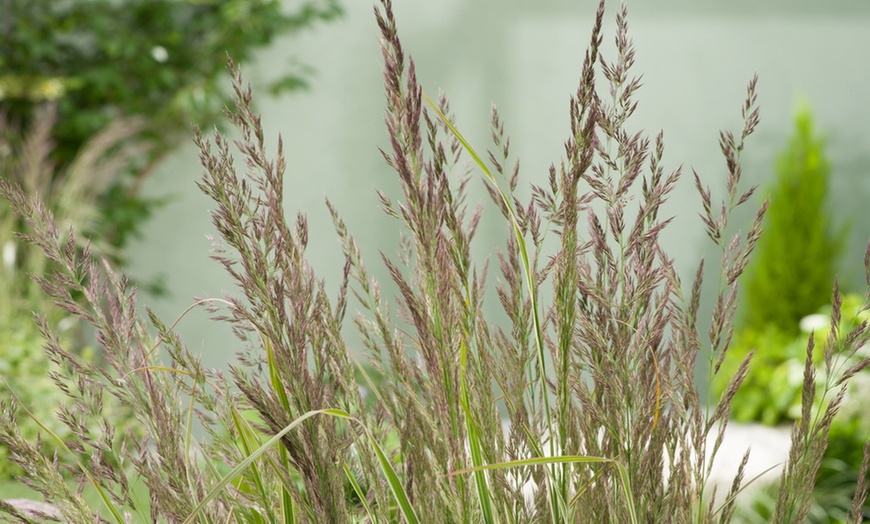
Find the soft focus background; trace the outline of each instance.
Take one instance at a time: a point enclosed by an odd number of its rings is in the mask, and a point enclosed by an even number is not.
[[[329,197],[354,235],[371,270],[389,293],[392,289],[378,252],[395,253],[402,231],[380,208],[376,188],[395,196],[399,185],[377,149],[390,147],[383,123],[384,105],[378,32],[369,0],[284,0],[281,18],[273,0],[147,2],[143,0],[0,0],[0,173],[44,197],[64,228],[70,223],[92,235],[94,250],[126,268],[140,287],[139,300],[169,324],[197,298],[237,293],[218,263],[210,261],[210,202],[195,186],[202,170],[186,121],[212,126],[229,82],[223,71],[224,49],[242,63],[273,150],[281,133],[286,153],[286,210],[309,215],[309,259],[332,293],[337,289],[344,260],[323,199]],[[843,307],[846,322],[866,321],[862,259],[870,234],[866,210],[870,195],[870,6],[867,0],[628,0],[629,25],[636,49],[634,74],[644,76],[630,128],[664,134],[666,170],[683,167],[684,175],[665,209],[676,218],[662,238],[685,283],[690,281],[701,258],[716,267],[720,256],[704,233],[692,170],[721,197],[726,173],[718,142],[721,128],[739,133],[747,83],[757,73],[761,122],[743,154],[744,185],[761,185],[753,209],[771,192],[778,206],[759,268],[747,283],[736,334],[722,373],[729,377],[749,349],[759,348],[753,371],[735,400],[736,439],[738,448],[750,443],[772,462],[788,449],[788,424],[796,418],[807,336],[814,330],[819,348],[829,329],[830,282],[837,273],[848,295]],[[545,184],[549,166],[560,161],[568,131],[568,101],[577,83],[597,4],[590,0],[393,0],[402,42],[428,95],[447,94],[459,128],[480,153],[489,148],[490,107],[497,105],[521,168],[519,190],[526,197],[531,184]],[[42,354],[40,337],[29,318],[31,311],[47,312],[69,346],[98,362],[92,334],[49,305],[23,275],[47,270],[43,258],[11,237],[22,225],[0,201],[0,372],[46,420],[63,400],[47,377],[52,368]],[[831,434],[829,452],[818,479],[813,522],[837,522],[848,505],[870,425],[864,402],[870,393],[870,372],[861,373]],[[225,368],[241,345],[227,328],[201,309],[188,313],[176,329],[208,367]],[[483,189],[482,178],[471,164],[471,204],[486,208],[474,249],[479,260],[491,260],[490,291],[495,287],[495,250],[504,244],[508,230]],[[616,2],[609,2],[605,19],[604,59],[612,59]],[[743,520],[764,523],[771,502],[762,491]],[[9,493],[2,482],[16,473],[0,447],[0,494]],[[345,322],[351,350],[360,351],[350,322]],[[77,6],[75,17],[51,18],[69,6]],[[736,217],[745,232],[752,217],[748,210]],[[103,147],[90,138],[109,128]],[[499,319],[497,299],[490,295],[489,308]],[[702,319],[709,319],[712,305],[702,302]],[[100,154],[73,161],[90,147]],[[707,386],[705,371],[698,378],[699,387]],[[759,433],[757,423],[774,427]]]
[[[830,185],[834,223],[851,222],[841,275],[859,285],[863,275],[861,262],[870,227],[864,213],[870,193],[870,68],[866,67],[870,38],[870,4],[862,0],[824,2],[800,1],[753,2],[643,1],[628,1],[630,30],[637,49],[635,71],[645,79],[633,125],[653,136],[661,129],[665,134],[667,168],[684,166],[686,175],[671,198],[671,213],[680,215],[664,237],[687,280],[702,256],[716,257],[694,211],[701,210],[689,168],[696,169],[704,182],[721,188],[726,173],[717,142],[719,129],[740,130],[740,108],[748,81],[758,72],[761,124],[749,141],[744,157],[746,181],[763,185],[773,178],[777,153],[786,146],[798,102],[805,99],[815,115],[817,129],[826,135],[832,170]],[[282,39],[256,56],[256,64],[245,68],[269,135],[283,134],[287,159],[287,209],[308,213],[311,229],[309,256],[322,278],[335,287],[343,262],[323,199],[328,195],[345,218],[375,270],[379,270],[378,250],[393,252],[398,245],[396,224],[379,210],[375,187],[390,192],[398,185],[377,150],[388,145],[383,127],[383,99],[377,31],[369,2],[346,2],[344,18],[301,36]],[[433,96],[442,89],[449,98],[460,128],[479,150],[489,146],[490,106],[496,104],[511,136],[514,154],[521,159],[521,189],[545,181],[549,164],[560,160],[568,128],[567,102],[576,85],[597,2],[554,0],[535,2],[495,0],[421,2],[395,0],[397,19],[407,54],[414,56],[423,87]],[[175,318],[197,296],[219,296],[234,290],[219,266],[209,260],[209,203],[193,184],[200,172],[194,146],[189,142],[168,158],[144,186],[147,195],[172,198],[145,226],[143,237],[128,250],[133,274],[144,279],[165,275],[168,296],[142,298],[165,319]],[[189,315],[178,328],[193,350],[199,346],[208,365],[223,365],[237,348],[227,328],[210,322],[202,312]],[[309,91],[274,99],[263,86],[280,74],[291,51],[316,70]],[[490,254],[506,237],[498,220],[485,222],[477,239],[481,255]],[[614,3],[608,5],[605,54],[612,47]],[[478,183],[473,193],[479,202],[489,203]]]

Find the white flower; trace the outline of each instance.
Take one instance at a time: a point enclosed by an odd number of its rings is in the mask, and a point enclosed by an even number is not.
[[[151,50],[151,55],[153,59],[159,63],[165,63],[168,59],[168,51],[163,46],[154,46]]]
[[[7,268],[11,270],[14,266],[16,258],[16,249],[15,244],[12,240],[8,240],[3,246],[2,251],[2,257],[3,265]]]
[[[809,333],[823,329],[828,328],[830,324],[830,320],[828,316],[821,314],[813,314],[804,317],[800,320],[799,327],[802,332]]]
[[[855,375],[850,381],[849,386],[838,417],[842,417],[842,420],[851,420],[859,417],[862,421],[861,427],[867,428],[868,424],[866,416],[865,417],[866,409],[865,399],[870,395],[870,373],[863,372]]]

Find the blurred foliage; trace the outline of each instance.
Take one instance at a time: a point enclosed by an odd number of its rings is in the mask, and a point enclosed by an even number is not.
[[[762,330],[745,329],[736,335],[727,353],[720,372],[714,379],[717,395],[721,395],[727,384],[726,375],[731,378],[750,351],[755,350],[749,373],[741,388],[736,393],[731,414],[733,419],[742,422],[759,422],[771,426],[796,419],[800,414],[801,404],[800,393],[802,385],[807,339],[803,336],[796,337],[772,327]],[[821,350],[817,346],[813,360],[820,360]]]
[[[841,524],[847,522],[851,511],[852,498],[857,480],[857,466],[836,459],[824,458],[820,467],[815,488],[812,495],[812,504],[805,524]],[[759,489],[746,504],[738,505],[733,521],[748,524],[766,524],[772,521],[779,483],[774,482]],[[870,520],[870,507],[864,506],[864,522]]]
[[[149,150],[148,144],[139,137],[144,123],[142,119],[118,118],[81,145],[76,156],[63,168],[58,168],[54,160],[55,145],[52,136],[57,124],[57,106],[55,102],[43,102],[33,110],[31,122],[24,130],[11,123],[0,113],[0,176],[20,186],[27,195],[38,195],[52,212],[59,231],[68,231],[71,227],[81,231],[93,231],[99,228],[100,220],[99,194],[112,184],[120,167]],[[47,261],[38,248],[15,237],[19,233],[28,233],[25,222],[13,213],[9,202],[2,198],[0,202],[0,247],[3,253],[0,268],[0,306],[5,312],[20,311],[23,317],[29,317],[31,311],[43,314],[47,312],[44,295],[33,280],[31,275],[44,275],[50,268]],[[82,252],[87,244],[90,256],[115,258],[116,248],[99,236],[92,239],[75,238],[75,247]]]
[[[51,373],[60,374],[60,368],[49,360],[42,348],[44,341],[32,319],[18,316],[9,317],[10,310],[4,309],[0,314],[0,374],[5,383],[0,383],[0,401],[8,402],[14,392],[21,404],[58,436],[65,438],[71,435],[69,428],[59,420],[57,412],[60,406],[72,404],[68,398],[56,385],[51,377]],[[0,445],[0,482],[21,474],[20,468],[8,458],[8,450],[4,445]],[[27,412],[19,412],[20,430],[23,435],[34,440],[39,432],[45,437],[45,433],[31,418]],[[89,360],[94,360],[93,350],[85,349],[80,352]],[[55,449],[52,439],[43,438],[44,445],[49,449]],[[65,332],[68,336],[75,331],[70,324]]]
[[[821,363],[825,342],[831,330],[831,305],[827,305],[803,319],[787,332],[771,327],[760,331],[745,329],[736,335],[724,359],[721,370],[714,382],[716,394],[721,395],[727,385],[726,377],[731,377],[751,350],[756,350],[747,378],[734,397],[732,419],[741,422],[758,422],[772,426],[797,420],[800,416],[801,392],[806,351],[809,338],[813,336],[814,346],[813,360],[817,365]],[[846,402],[834,424],[853,427],[870,438],[870,418],[859,408],[861,395],[870,399],[870,372],[862,372],[853,382]],[[863,296],[848,293],[842,300],[838,347],[843,343],[842,333],[870,319]],[[855,453],[860,465],[862,440]],[[870,347],[859,350],[859,355],[867,357]],[[819,366],[816,371],[820,377],[825,376],[826,370]],[[866,390],[862,393],[852,392],[860,387]],[[799,331],[798,335],[790,335],[790,331]],[[843,367],[850,364],[841,359]],[[838,432],[832,428],[832,436]]]
[[[817,377],[823,380],[829,375],[821,363],[825,342],[831,331],[831,304],[800,320],[798,330],[802,332],[795,336],[771,327],[763,331],[744,330],[735,339],[725,358],[719,377],[733,374],[751,349],[757,350],[747,379],[734,397],[732,418],[739,422],[760,422],[767,425],[790,423],[800,418],[802,378],[808,339],[813,336]],[[863,446],[870,437],[870,417],[866,408],[866,399],[870,398],[870,371],[865,370],[852,379],[842,406],[832,424],[822,465],[817,475],[813,507],[807,522],[823,524],[843,522],[849,510],[863,456]],[[841,310],[842,314],[835,351],[844,343],[842,334],[870,319],[865,298],[854,293],[843,296]],[[737,514],[737,522],[768,522],[775,502],[775,488],[769,487],[756,494],[751,503]],[[830,374],[835,376],[854,363],[854,358],[870,357],[870,348],[864,346],[851,361],[843,357],[835,360],[837,369]],[[726,386],[726,380],[719,379],[714,384],[719,396]],[[865,504],[865,515],[870,516],[870,508]]]
[[[118,118],[139,117],[146,121],[140,136],[149,146],[148,153],[128,162],[101,194],[102,230],[94,232],[115,246],[122,247],[138,229],[156,203],[139,197],[142,181],[163,156],[185,140],[191,123],[207,126],[215,124],[228,99],[221,86],[228,54],[239,64],[251,60],[253,53],[281,36],[296,33],[320,21],[333,19],[342,12],[336,0],[311,0],[282,4],[281,0],[0,0],[0,112],[22,129],[30,125],[36,107],[47,100],[57,101],[58,120],[51,134],[56,146],[52,154],[60,178],[63,168],[71,163],[86,141]],[[305,86],[306,70],[290,62],[273,66],[288,71],[270,86],[275,93]]]
[[[827,198],[830,163],[825,153],[825,141],[815,133],[812,116],[807,106],[802,104],[795,115],[795,130],[786,149],[778,158],[776,179],[770,190],[770,203],[764,220],[763,233],[756,250],[754,261],[748,268],[745,284],[743,323],[746,329],[755,332],[750,338],[772,328],[792,335],[796,334],[798,321],[830,301],[838,261],[845,235],[845,229],[834,234],[827,206]]]
[[[747,378],[734,397],[732,419],[741,422],[760,422],[769,426],[790,423],[800,418],[802,380],[808,340],[813,337],[816,373],[823,381],[828,372],[821,364],[826,339],[831,331],[831,292],[846,232],[845,228],[835,231],[830,218],[827,200],[830,163],[825,153],[825,140],[817,135],[809,109],[804,104],[796,113],[794,134],[778,159],[776,180],[770,190],[770,202],[754,261],[748,268],[742,314],[742,328],[737,331],[713,386],[719,396],[727,385],[721,377],[731,376],[751,350],[756,351]],[[870,394],[870,372],[863,372],[854,379],[839,415],[834,419],[823,464],[818,473],[813,507],[807,522],[819,523],[842,522],[849,509],[865,442],[870,438],[870,420],[862,401]],[[768,522],[774,505],[775,488],[764,488],[735,518],[745,522]],[[842,298],[840,334],[870,318],[864,297],[847,294]],[[853,364],[840,356],[839,367]],[[866,356],[868,349],[863,347],[858,356]],[[842,336],[836,346],[842,348]]]

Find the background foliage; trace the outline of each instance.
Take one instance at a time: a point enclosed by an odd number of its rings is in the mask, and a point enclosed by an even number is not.
[[[101,194],[102,227],[96,234],[122,247],[156,203],[139,198],[140,185],[157,162],[185,138],[192,122],[205,127],[215,123],[227,99],[221,88],[227,53],[241,64],[280,35],[293,34],[323,20],[330,20],[342,13],[337,0],[311,0],[297,2],[291,11],[276,0],[3,0],[0,47],[0,109],[12,121],[26,127],[38,105],[47,100],[57,100],[58,121],[51,134],[57,145],[53,157],[60,169],[71,162],[86,141],[119,117],[139,116],[147,121],[141,135],[151,147],[149,153],[128,164]],[[306,69],[288,61],[285,74],[270,86],[275,93],[305,86]]]
[[[764,225],[765,233],[759,242],[755,262],[749,266],[745,287],[744,326],[751,330],[764,330],[772,327],[793,335],[801,318],[812,313],[829,302],[845,231],[835,232],[829,214],[827,200],[830,162],[825,152],[825,140],[815,133],[811,111],[804,105],[798,109],[795,118],[795,129],[787,147],[778,158],[776,178],[770,190],[770,202]]]

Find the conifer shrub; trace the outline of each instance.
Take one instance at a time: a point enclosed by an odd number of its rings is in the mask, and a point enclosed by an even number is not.
[[[748,267],[743,310],[743,324],[747,330],[761,331],[771,328],[793,335],[797,334],[797,327],[801,319],[830,303],[830,289],[837,272],[839,256],[842,251],[845,230],[835,231],[828,199],[831,164],[825,152],[825,140],[815,129],[812,115],[807,105],[802,105],[795,114],[794,132],[786,148],[777,159],[775,179],[769,191],[770,201],[764,224],[765,234],[759,242],[754,262]]]

